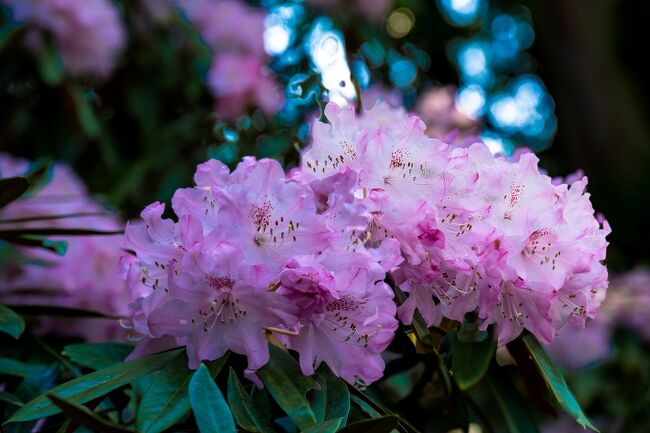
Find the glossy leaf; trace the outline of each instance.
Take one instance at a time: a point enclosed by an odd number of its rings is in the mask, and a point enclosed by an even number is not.
[[[24,195],[32,192],[48,181],[51,174],[51,167],[46,165],[41,165],[24,176],[20,176],[0,179],[0,208],[5,206]]]
[[[237,423],[245,430],[257,433],[273,433],[274,431],[270,418],[262,409],[260,406],[255,404],[242,385],[233,369],[231,367],[228,382],[228,386],[227,395],[228,403]]]
[[[99,370],[121,362],[130,354],[134,347],[133,345],[117,343],[81,343],[65,346],[62,353],[75,363],[95,370]]]
[[[354,388],[351,389],[352,395],[351,400],[355,402],[363,410],[370,415],[372,411],[382,416],[389,415],[398,419],[399,423],[404,430],[409,432],[418,433],[418,430],[406,419],[402,417],[397,413],[392,411],[382,403],[375,397],[371,396],[372,390],[361,391]],[[366,402],[365,406],[360,404],[359,402]],[[371,411],[366,410],[371,408]]]
[[[490,388],[496,399],[497,403],[503,414],[510,433],[538,433],[539,431],[537,424],[530,411],[527,405],[527,400],[517,392],[509,377],[504,374],[499,374],[495,370],[490,371],[486,378]]]
[[[180,353],[181,349],[173,350],[112,366],[72,380],[55,387],[50,392],[73,403],[81,404],[105,395],[110,392],[133,381],[142,376],[159,370]],[[19,409],[7,422],[26,421],[41,418],[58,413],[60,409],[52,403],[46,394],[42,394]]]
[[[235,423],[232,414],[224,397],[214,380],[207,367],[202,363],[190,379],[189,388],[189,394],[192,408],[197,425],[201,433],[232,433],[236,432]]]
[[[48,366],[40,364],[26,362],[4,357],[0,357],[0,374],[21,377],[28,377],[39,374],[47,370]]]
[[[322,422],[318,422],[315,427],[308,431],[312,433],[331,433],[339,431],[344,425],[344,421],[347,421],[342,418],[332,418]]]
[[[41,248],[51,251],[58,255],[62,256],[66,253],[68,245],[67,241],[56,240],[52,240],[36,235],[17,235],[4,233],[0,230],[0,239],[5,241],[14,245]]]
[[[28,402],[41,394],[54,387],[60,371],[60,367],[55,364],[46,369],[25,378],[18,386],[13,393],[17,397],[24,402]],[[31,432],[37,421],[16,422],[2,426],[2,433],[20,433]],[[12,406],[6,408],[3,421],[7,419],[21,407]]]
[[[314,379],[303,375],[297,362],[285,351],[274,345],[270,345],[270,361],[257,372],[273,398],[285,412],[296,424],[300,430],[307,430],[316,424],[315,416],[306,397],[307,392],[318,388],[318,384]]]
[[[536,338],[531,334],[527,334],[523,336],[523,341],[530,355],[534,361],[558,404],[568,413],[584,428],[588,428],[598,431],[585,414],[577,401],[569,389],[563,376],[546,353]]]
[[[191,405],[188,386],[194,372],[188,368],[188,361],[186,355],[180,355],[158,372],[155,378],[142,397],[136,416],[136,425],[141,433],[157,433],[165,430],[181,420],[189,413]],[[208,369],[212,379],[217,376],[227,361],[228,354],[218,360],[208,363]]]
[[[346,424],[350,408],[350,394],[346,383],[332,374],[324,364],[317,372],[314,378],[320,385],[320,390],[313,393],[311,400],[312,409],[316,418],[317,427],[314,431],[323,432],[335,432]]]
[[[4,391],[0,391],[0,401],[2,401],[11,404],[15,406],[20,406],[24,405],[24,402],[18,397],[10,393]]]
[[[341,433],[389,433],[398,426],[399,420],[397,417],[390,415],[361,421],[350,424],[346,427],[338,431]]]
[[[1,304],[0,305],[0,331],[9,335],[17,340],[24,331],[25,327],[25,323],[21,316],[17,314],[11,309]]]
[[[78,377],[82,375],[80,370],[66,358],[63,356],[56,350],[51,347],[40,338],[36,336],[35,340],[38,345],[53,358],[63,366],[70,373],[75,377]]]
[[[382,415],[370,405],[370,404],[360,397],[356,395],[351,395],[351,401],[355,404],[365,413],[369,416],[373,418],[381,417]]]
[[[68,400],[59,397],[54,394],[48,394],[48,398],[62,411],[77,423],[84,426],[90,427],[94,431],[102,433],[131,433],[134,431],[111,421],[103,418],[88,408],[74,403]]]
[[[451,339],[451,346],[452,362],[451,369],[455,380],[461,390],[466,390],[473,386],[480,381],[487,371],[491,361],[494,357],[495,353],[495,344],[491,331],[483,341],[466,342],[461,340],[459,333],[453,333]]]

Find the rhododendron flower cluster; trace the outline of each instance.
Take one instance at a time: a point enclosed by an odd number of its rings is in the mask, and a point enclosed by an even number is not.
[[[526,329],[547,343],[566,322],[583,327],[586,318],[594,316],[607,288],[607,271],[603,264],[609,228],[594,217],[584,177],[569,185],[554,185],[549,177],[539,172],[535,155],[523,155],[517,163],[493,156],[481,142],[462,149],[425,135],[425,123],[401,110],[379,105],[357,117],[353,108],[329,104],[324,111],[329,123],[314,122],[312,144],[303,152],[301,167],[286,175],[277,162],[245,158],[232,173],[223,165],[213,160],[198,166],[194,188],[177,190],[171,204],[179,220],[163,219],[164,205],[155,202],[143,211],[142,220],[127,225],[125,246],[136,254],[124,258],[123,265],[132,297],[133,329],[143,338],[135,355],[181,344],[186,345],[192,368],[204,359],[216,359],[228,350],[247,355],[249,368],[253,372],[268,361],[267,334],[275,334],[277,340],[298,351],[303,372],[310,375],[322,360],[345,380],[369,382],[380,378],[384,365],[380,355],[390,342],[397,325],[395,314],[408,325],[417,308],[429,326],[437,324],[445,317],[461,322],[467,313],[476,313],[483,329],[495,323],[500,346],[513,339]],[[397,310],[390,287],[384,281],[388,275],[409,296]]]
[[[214,53],[214,59],[207,78],[209,88],[217,99],[217,112],[226,119],[235,119],[250,106],[257,106],[266,114],[273,114],[281,108],[283,101],[282,93],[265,64],[268,60],[264,52],[263,39],[265,11],[251,7],[237,0],[189,0],[176,2],[178,6],[198,29],[203,39]]]
[[[134,355],[182,344],[186,344],[191,367],[196,367],[201,360],[220,358],[228,349],[247,356],[249,370],[255,371],[269,360],[267,333],[274,333],[299,352],[302,371],[310,375],[323,360],[338,375],[352,383],[358,379],[368,382],[378,379],[384,369],[380,354],[390,342],[397,326],[392,290],[383,282],[387,270],[399,261],[398,247],[394,241],[388,241],[375,248],[365,248],[356,237],[369,222],[368,212],[355,204],[350,190],[320,196],[309,187],[287,177],[277,161],[245,158],[232,173],[220,162],[210,161],[198,166],[195,176],[196,188],[178,189],[171,202],[179,221],[162,218],[164,204],[154,203],[142,211],[142,221],[130,223],[125,232],[125,246],[137,255],[124,257],[123,264],[132,299],[133,331],[145,337]]]
[[[30,304],[56,306],[88,310],[111,315],[125,315],[128,311],[128,298],[123,280],[119,274],[117,266],[121,253],[121,235],[90,235],[86,236],[53,236],[48,238],[54,240],[64,240],[69,243],[64,256],[39,248],[21,247],[20,251],[25,260],[18,263],[5,263],[0,274],[0,302],[10,304]],[[121,222],[91,197],[81,181],[67,165],[57,164],[48,183],[31,196],[17,200],[0,210],[0,229],[52,228],[65,229],[89,229],[103,231],[115,231],[121,228]],[[40,331],[82,336],[90,340],[121,340],[124,333],[114,321],[102,320],[81,323],[75,322],[64,324],[55,321],[41,320]],[[30,165],[28,161],[0,153],[0,178],[18,176],[27,174]]]
[[[325,113],[331,124],[314,124],[314,143],[303,155],[303,171],[319,181],[350,169],[357,174],[356,195],[372,215],[367,244],[390,237],[399,241],[405,263],[393,272],[396,282],[411,296],[400,309],[400,318],[409,323],[416,305],[430,326],[445,317],[461,321],[467,312],[477,312],[485,327],[494,322],[497,326],[499,344],[505,344],[527,329],[543,341],[551,341],[559,328],[568,321],[583,326],[585,318],[594,315],[607,287],[607,271],[603,263],[609,226],[597,220],[585,189],[587,180],[583,178],[570,185],[553,185],[550,177],[540,174],[534,154],[523,155],[517,163],[494,157],[481,142],[466,148],[458,148],[425,136],[423,122],[415,116],[404,116],[399,124],[395,120],[363,129],[363,117],[357,121],[353,109],[329,105]]]
[[[36,28],[31,30],[28,41],[40,52],[44,36],[51,35],[65,71],[73,75],[90,75],[100,78],[106,78],[114,68],[117,57],[126,44],[126,33],[117,8],[108,0],[3,0],[12,10],[15,21],[31,24]]]

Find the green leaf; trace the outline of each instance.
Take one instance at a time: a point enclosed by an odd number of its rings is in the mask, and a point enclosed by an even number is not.
[[[319,368],[314,377],[320,386],[320,390],[313,393],[311,400],[311,404],[316,420],[316,424],[318,427],[313,430],[314,432],[331,433],[335,432],[340,428],[345,426],[350,408],[350,394],[346,383],[342,380],[333,375],[327,366],[324,365]]]
[[[48,181],[50,179],[51,171],[50,166],[37,164],[37,167],[25,176],[20,176],[0,179],[0,209],[27,193],[29,193],[38,188]]]
[[[65,255],[68,245],[67,241],[56,241],[47,239],[42,236],[34,235],[16,235],[0,232],[0,240],[3,240],[11,244],[22,246],[35,247],[46,249],[55,253],[61,256]]]
[[[316,427],[310,430],[311,432],[316,433],[330,433],[337,432],[344,425],[344,421],[347,421],[342,418],[331,418],[321,423],[317,423]]]
[[[252,399],[245,390],[233,369],[231,367],[228,382],[227,399],[232,412],[238,424],[245,430],[258,433],[275,433],[270,420],[270,415],[265,414],[259,405],[254,404]]]
[[[584,428],[589,428],[593,430],[598,431],[585,414],[577,401],[569,389],[563,376],[546,353],[536,338],[531,334],[525,334],[522,339],[528,351],[538,368],[551,392],[560,406],[567,412]]]
[[[62,353],[75,363],[95,370],[99,370],[122,362],[132,351],[134,346],[129,344],[113,343],[79,343],[65,346]]]
[[[9,393],[8,392],[0,391],[0,401],[4,401],[5,402],[19,407],[25,404],[24,403],[19,397]]]
[[[231,412],[221,392],[215,382],[207,367],[202,363],[192,376],[189,385],[189,394],[192,408],[197,425],[201,433],[236,433],[235,423]]]
[[[356,395],[351,395],[351,401],[357,405],[361,410],[369,416],[373,418],[381,417],[381,414],[376,410],[367,402],[360,397]]]
[[[355,422],[338,431],[341,433],[389,433],[398,426],[399,420],[397,417],[391,415]]]
[[[134,431],[111,421],[103,418],[88,408],[59,397],[51,393],[47,396],[52,402],[55,405],[78,424],[89,427],[94,431],[104,433],[132,433]]]
[[[0,331],[9,335],[17,340],[24,331],[25,327],[25,323],[21,316],[17,314],[12,310],[4,305],[0,304]]]
[[[78,377],[82,375],[80,370],[67,359],[59,353],[38,337],[36,337],[35,340],[38,345],[45,350],[46,354],[47,353],[58,362],[66,369],[75,377]]]
[[[24,177],[13,177],[7,178],[0,179],[0,208],[1,208],[12,202],[24,194],[29,188],[29,181]]]
[[[61,82],[63,75],[63,71],[61,59],[53,43],[49,38],[43,42],[38,58],[39,60],[38,64],[41,77],[45,83],[51,86],[56,86]]]
[[[51,392],[74,403],[81,404],[105,395],[110,392],[135,380],[140,377],[160,369],[180,353],[182,349],[176,349],[112,366],[72,380],[53,388]],[[42,394],[22,407],[5,423],[38,419],[58,413],[60,409],[52,403],[46,394]]]
[[[498,373],[498,369],[493,369],[486,377],[489,386],[503,414],[510,433],[538,433],[539,431],[537,424],[531,413],[526,400],[523,396],[519,394],[507,375]]]
[[[307,392],[318,388],[318,383],[311,378],[303,375],[297,362],[285,351],[274,345],[270,345],[270,361],[257,372],[259,376],[276,402],[296,424],[300,430],[308,430],[316,424],[315,416],[306,397]]]
[[[50,182],[54,174],[53,165],[46,160],[39,160],[32,163],[28,172],[25,176],[29,184],[29,189],[24,195],[28,197],[32,196]]]
[[[459,333],[452,333],[451,342],[451,348],[452,360],[451,371],[456,382],[461,390],[467,390],[480,381],[487,371],[491,361],[494,357],[495,351],[495,344],[491,330],[483,341],[466,342],[461,339]]]
[[[286,433],[298,433],[298,430],[294,422],[287,416],[283,416],[283,417],[276,418],[272,421],[277,425],[280,426],[282,430]]]
[[[48,366],[40,364],[34,364],[20,361],[10,358],[0,357],[0,374],[1,374],[26,378],[37,374],[41,374],[49,368]]]
[[[165,430],[181,420],[190,410],[190,400],[188,385],[194,372],[188,368],[187,356],[183,355],[176,358],[157,373],[155,378],[144,394],[137,411],[136,422],[139,431],[143,433],[157,433]],[[208,369],[212,378],[217,376],[226,362],[228,354],[218,360],[208,363]]]
[[[79,86],[67,85],[66,89],[72,100],[79,125],[86,136],[90,138],[99,138],[102,131],[102,127],[99,119],[93,108],[88,103],[84,97],[84,90]]]
[[[13,393],[17,397],[24,402],[28,402],[34,398],[50,389],[54,386],[59,375],[60,369],[58,365],[54,364],[48,368],[25,378],[18,386]],[[2,433],[22,433],[31,431],[36,424],[36,421],[21,422],[13,423],[2,428]],[[3,421],[8,418],[21,407],[6,407]]]

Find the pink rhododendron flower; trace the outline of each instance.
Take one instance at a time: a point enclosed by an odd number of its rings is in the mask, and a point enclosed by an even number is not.
[[[36,31],[31,39],[38,52],[44,33],[51,34],[65,70],[72,75],[90,75],[100,78],[107,78],[114,68],[117,57],[126,44],[126,33],[117,9],[109,0],[2,0],[12,9],[14,17],[17,21],[33,25]]]
[[[264,51],[263,40],[265,11],[235,0],[190,0],[177,2],[178,6],[198,29],[201,35],[214,54],[214,58],[207,78],[208,86],[215,97],[217,113],[224,119],[234,120],[251,107],[259,107],[266,115],[273,115],[283,106],[284,98],[281,87],[274,79],[266,66],[267,58]]]
[[[175,0],[178,5],[188,18],[198,29],[205,41],[215,53],[225,52],[236,53],[246,53],[261,58],[264,54],[263,38],[265,10],[251,7],[239,0]]]
[[[310,263],[314,258],[299,259],[287,265],[281,275],[279,291],[299,306],[302,326],[297,337],[287,339],[289,347],[296,349],[299,353],[303,373],[311,375],[321,362],[325,361],[334,373],[351,383],[360,379],[367,384],[381,378],[384,363],[380,355],[392,339],[397,326],[392,290],[382,281],[386,271],[367,253],[330,249],[317,257],[315,263]]]
[[[603,264],[609,227],[596,220],[586,189],[586,178],[569,185],[554,185],[550,178],[539,171],[535,155],[522,155],[518,162],[494,157],[481,142],[462,149],[427,137],[421,119],[383,106],[385,112],[368,122],[365,117],[373,117],[371,109],[357,118],[352,107],[341,108],[329,103],[325,112],[330,124],[314,124],[312,145],[302,154],[303,182],[326,182],[327,178],[349,170],[357,173],[357,183],[354,187],[356,200],[367,208],[372,217],[363,242],[366,246],[387,238],[398,240],[405,262],[392,272],[397,285],[414,296],[400,307],[400,317],[409,323],[417,306],[430,326],[444,317],[462,321],[465,313],[477,311],[485,326],[496,323],[500,346],[515,338],[526,328],[543,341],[550,342],[558,329],[568,322],[582,327],[586,317],[593,317],[604,296],[607,285],[607,271]]]
[[[208,84],[213,94],[217,95],[217,113],[227,119],[234,119],[250,106],[258,107],[268,115],[272,115],[281,108],[283,101],[281,92],[263,63],[259,58],[247,55],[237,55],[225,53],[215,58],[208,76]]]
[[[91,236],[52,236],[51,240],[66,240],[69,246],[63,256],[38,248],[21,247],[19,251],[32,263],[19,263],[6,265],[0,275],[2,286],[0,293],[0,301],[9,304],[30,304],[60,306],[95,311],[110,315],[125,315],[128,311],[128,297],[124,283],[118,273],[117,265],[121,254],[121,235],[95,235]],[[1,224],[3,228],[83,228],[107,231],[119,230],[121,226],[117,218],[89,196],[87,189],[67,165],[58,164],[54,166],[51,180],[33,195],[14,201],[0,211],[0,220],[6,220],[36,217],[48,217],[63,216],[80,213],[104,213],[105,215],[81,216],[5,223]],[[103,319],[66,322],[43,320],[40,325],[40,331],[46,333],[52,332],[86,337],[91,340],[117,340],[123,338],[123,332],[117,323]],[[0,154],[0,177],[11,177],[25,174],[29,168],[28,161]]]
[[[133,330],[144,337],[135,356],[177,344],[186,344],[191,368],[203,360],[220,358],[228,349],[247,356],[249,370],[254,372],[268,361],[267,332],[275,332],[288,346],[299,351],[303,372],[310,375],[322,360],[337,374],[353,384],[357,379],[369,382],[381,377],[384,365],[380,355],[391,340],[397,326],[392,294],[383,283],[387,267],[398,262],[397,246],[386,243],[371,252],[358,243],[353,224],[367,225],[369,217],[364,208],[351,204],[350,189],[321,202],[309,186],[287,177],[277,161],[245,158],[232,173],[222,163],[212,160],[198,166],[195,176],[196,188],[178,189],[172,201],[179,222],[161,218],[165,206],[155,202],[142,212],[142,220],[128,224],[125,235],[126,247],[136,254],[124,258],[123,267],[132,298],[131,310]]]

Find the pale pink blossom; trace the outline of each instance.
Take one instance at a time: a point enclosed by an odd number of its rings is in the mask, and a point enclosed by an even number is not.
[[[100,78],[107,78],[114,69],[118,57],[126,42],[126,34],[118,9],[108,0],[3,0],[12,10],[16,20],[33,26],[35,32],[32,38],[36,50],[40,52],[43,36],[51,35],[65,70],[72,75],[90,75]]]
[[[248,5],[244,2],[236,0],[189,0],[177,1],[177,5],[197,28],[203,39],[210,48],[214,56],[207,78],[208,87],[215,98],[217,114],[225,120],[235,120],[250,108],[259,108],[267,115],[274,115],[284,104],[284,95],[281,85],[275,80],[267,66],[268,58],[264,51],[263,41],[265,10]]]
[[[383,282],[384,270],[369,254],[359,251],[331,249],[316,257],[300,257],[287,264],[281,275],[279,292],[300,306],[301,326],[297,338],[287,338],[289,346],[299,351],[301,367],[304,374],[311,375],[321,362],[325,362],[335,374],[352,383],[360,380],[364,383],[370,383],[382,377],[384,365],[381,355],[392,339],[397,326],[392,290]]]
[[[356,118],[353,107],[342,108],[329,104],[325,112],[330,124],[316,123],[313,127],[313,142],[302,155],[303,179],[310,176],[323,182],[348,170],[357,173],[357,184],[353,186],[355,199],[369,210],[371,218],[362,241],[367,247],[386,238],[398,241],[405,262],[392,272],[397,285],[414,296],[400,307],[400,317],[409,323],[417,306],[430,326],[444,317],[462,321],[465,313],[477,311],[483,327],[496,323],[500,346],[513,339],[526,329],[548,343],[566,322],[583,327],[586,317],[594,317],[607,289],[607,270],[603,264],[609,227],[595,218],[588,194],[584,193],[586,178],[569,185],[555,185],[539,168],[536,156],[528,154],[515,161],[493,156],[482,142],[463,148],[426,137],[424,123],[418,118],[387,106],[381,107],[385,112],[368,122],[364,120],[369,111]]]
[[[263,61],[254,56],[224,53],[216,56],[208,74],[208,84],[211,91],[217,98],[217,113],[225,119],[234,120],[249,107],[259,107],[266,115],[271,115],[278,111],[282,106],[284,99],[282,92],[279,86],[272,78]]]
[[[1,273],[2,287],[0,297],[6,303],[47,305],[73,308],[94,311],[114,316],[127,314],[128,295],[117,268],[121,251],[121,235],[90,235],[86,236],[52,236],[47,239],[68,242],[68,248],[63,256],[39,248],[23,247],[18,249],[31,263],[8,264]],[[55,164],[51,180],[34,194],[14,201],[0,211],[0,220],[36,217],[63,217],[53,219],[17,222],[0,224],[4,228],[50,228],[91,229],[103,231],[117,231],[122,227],[117,217],[92,198],[79,178],[65,164]],[[52,319],[42,321],[39,327],[40,332],[82,336],[91,340],[118,340],[124,337],[115,320],[92,320],[61,322]],[[26,174],[30,166],[27,161],[0,154],[0,178]],[[100,215],[65,217],[76,213],[100,213]]]
[[[247,356],[249,372],[254,372],[268,361],[267,333],[276,333],[281,341],[299,352],[304,374],[312,374],[320,362],[326,362],[335,373],[352,383],[358,380],[370,382],[381,377],[384,365],[380,355],[391,340],[397,326],[391,292],[383,282],[387,269],[400,262],[397,246],[388,241],[371,250],[359,244],[354,227],[368,225],[369,217],[364,207],[355,204],[349,184],[357,179],[353,176],[330,183],[337,192],[317,194],[305,183],[287,177],[277,161],[245,158],[232,173],[217,160],[198,165],[195,177],[196,187],[177,190],[172,201],[179,222],[161,218],[165,206],[156,202],[143,210],[140,221],[130,222],[125,233],[126,247],[136,255],[123,258],[123,269],[132,297],[131,311],[133,331],[142,336],[135,357],[175,345],[186,345],[191,368],[196,367],[200,361],[220,358],[228,349]],[[344,311],[355,316],[344,322],[340,318]]]
[[[186,15],[189,20],[196,26],[205,42],[216,53],[228,52],[242,54],[249,54],[261,58],[264,54],[263,38],[265,11],[259,8],[254,8],[239,0],[175,0],[178,6]]]

